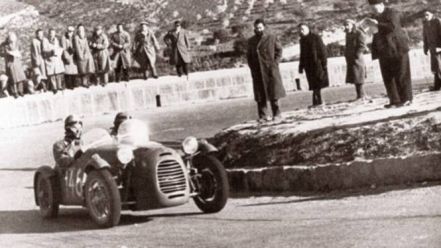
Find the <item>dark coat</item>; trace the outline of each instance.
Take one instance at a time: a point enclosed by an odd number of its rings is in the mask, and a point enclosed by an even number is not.
[[[279,64],[282,54],[282,47],[276,36],[272,34],[265,33],[260,37],[255,35],[248,40],[247,60],[250,68],[253,81],[254,98],[258,102],[270,100],[276,100],[286,96],[286,93],[283,84],[279,68]]]
[[[326,48],[320,36],[314,33],[311,33],[304,37],[301,37],[300,42],[300,54],[299,71],[305,71],[309,86],[309,90],[314,90],[324,88],[329,86],[329,82],[327,68],[327,55]]]
[[[383,13],[375,17],[378,22],[378,32],[373,36],[372,47],[372,59],[391,58],[397,58],[402,55],[409,51],[409,40],[406,31],[402,28],[401,23],[401,15],[396,10],[389,8],[385,8]]]
[[[431,69],[433,73],[437,73],[441,77],[441,53],[436,53],[436,48],[441,48],[441,22],[439,18],[434,18],[429,21],[424,21],[423,26],[423,32],[424,50],[425,54],[430,51],[431,65]]]
[[[111,57],[112,60],[114,60],[116,66],[117,65],[119,60],[123,68],[127,69],[131,67],[132,58],[131,53],[131,40],[130,35],[126,32],[124,31],[120,33],[116,32],[112,34],[110,40],[111,46],[113,50]]]
[[[107,35],[103,33],[99,35],[94,34],[91,39],[90,42],[91,47],[91,51],[95,64],[95,69],[97,73],[106,73],[110,72],[111,68],[110,56],[108,51],[109,45],[109,41]]]
[[[190,63],[192,58],[191,57],[190,49],[191,49],[188,32],[183,29],[182,28],[178,34],[174,31],[169,31],[164,37],[164,42],[169,46],[171,50],[170,55],[170,59],[169,61],[171,65],[175,65],[177,64],[179,60],[179,56],[181,56],[184,63]]]
[[[356,28],[352,31],[346,34],[345,58],[347,63],[347,67],[346,80],[347,83],[358,84],[363,84],[366,76],[366,72],[364,59],[363,54],[367,49],[366,42],[366,35],[364,31]]]

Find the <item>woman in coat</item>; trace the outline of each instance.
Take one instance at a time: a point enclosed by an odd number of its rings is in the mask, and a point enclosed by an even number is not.
[[[134,44],[134,49],[135,49],[134,53],[135,59],[139,65],[144,75],[144,79],[148,79],[148,70],[150,70],[153,78],[158,78],[155,66],[156,60],[156,53],[159,49],[159,45],[157,40],[152,30],[149,29],[146,22],[141,22],[141,30],[136,34]]]
[[[323,105],[323,102],[321,96],[321,89],[329,86],[328,74],[327,69],[327,57],[326,48],[320,36],[314,33],[310,32],[310,27],[306,24],[303,23],[298,26],[301,37],[300,40],[300,54],[299,73],[301,74],[305,71],[309,86],[309,88],[313,93],[313,106]]]
[[[48,79],[49,87],[47,87],[55,93],[59,90],[64,90],[63,78],[64,70],[64,64],[62,60],[62,56],[63,50],[59,43],[59,42],[56,36],[56,32],[54,29],[50,29],[48,38],[43,40],[43,53],[45,61],[46,68],[46,72]]]
[[[111,69],[109,51],[108,52],[109,43],[107,35],[103,31],[102,25],[95,28],[95,32],[91,39],[90,44],[92,53],[95,63],[95,67],[97,75],[101,82],[100,82],[103,86],[107,84],[109,80],[109,73]]]
[[[63,50],[62,58],[64,63],[65,73],[64,75],[65,83],[66,88],[71,89],[75,88],[76,86],[76,77],[78,73],[78,69],[76,63],[75,65],[74,56],[74,51],[73,42],[75,29],[73,26],[69,26],[66,33],[65,34],[62,38],[61,43]]]
[[[15,97],[19,96],[17,95],[23,96],[24,92],[24,84],[27,80],[24,71],[21,60],[21,54],[19,50],[18,44],[17,37],[14,32],[9,32],[6,40],[0,45],[1,51],[1,55],[5,58],[6,74],[8,77],[9,81],[8,81],[10,93]]]
[[[365,64],[363,54],[367,50],[366,39],[366,34],[363,29],[357,27],[355,21],[350,19],[346,19],[344,25],[346,36],[345,57],[347,65],[346,82],[355,85],[356,92],[357,96],[356,100],[365,99],[366,97],[363,87],[364,81],[366,74]]]
[[[89,87],[89,75],[95,73],[95,68],[94,61],[92,55],[90,51],[88,39],[87,39],[84,26],[81,23],[77,28],[77,33],[74,37],[74,46],[75,58],[76,64],[78,68],[78,73],[80,77],[81,81],[81,85],[84,87]]]

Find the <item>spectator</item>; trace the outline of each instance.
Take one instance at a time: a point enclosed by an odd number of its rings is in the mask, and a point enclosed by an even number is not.
[[[179,20],[174,22],[174,29],[168,32],[164,37],[164,41],[171,49],[171,56],[169,61],[171,65],[175,65],[178,76],[181,77],[183,73],[186,75],[188,80],[189,67],[189,63],[191,63],[190,44],[189,37],[187,31],[181,27],[181,23]]]
[[[67,31],[63,36],[61,40],[61,43],[63,50],[62,58],[64,63],[65,73],[64,77],[66,89],[72,89],[76,87],[76,80],[78,72],[78,69],[74,59],[74,49],[73,44],[75,28],[72,26],[68,26]]]
[[[1,74],[0,77],[0,98],[9,97],[8,88],[8,78],[5,74]]]
[[[42,45],[43,47],[43,42],[45,39],[43,31],[44,30],[38,29],[35,34],[37,35],[32,39],[31,50],[31,64],[32,68],[31,77],[33,80],[35,84],[44,84],[47,78],[46,71],[46,67],[45,62],[43,56]],[[44,87],[45,88],[46,88],[45,84]],[[39,80],[39,82],[36,81]]]
[[[27,79],[25,75],[21,60],[21,53],[20,53],[16,34],[10,31],[6,40],[0,45],[1,51],[1,55],[5,58],[6,70],[6,74],[9,80],[8,85],[10,93],[16,98],[19,96],[23,96],[24,92],[24,84]]]
[[[125,31],[122,24],[118,24],[116,32],[112,34],[110,41],[113,51],[111,58],[115,64],[115,71],[116,81],[120,83],[121,79],[125,81],[129,81],[129,70],[131,66],[131,60],[132,60],[130,51],[131,41],[130,35]]]
[[[364,80],[366,76],[366,68],[364,60],[363,53],[367,50],[366,41],[366,35],[363,29],[357,27],[355,21],[350,19],[346,19],[344,23],[344,27],[346,34],[345,58],[347,65],[346,82],[349,83],[354,84],[355,86],[357,96],[356,100],[366,100],[366,95],[363,88]]]
[[[378,28],[378,32],[374,34],[372,44],[372,59],[379,59],[380,68],[389,100],[389,104],[385,105],[386,108],[401,106],[406,106],[412,104],[412,90],[410,66],[408,51],[409,51],[408,38],[406,33],[401,25],[401,16],[399,12],[391,8],[385,6],[383,0],[368,0],[375,14],[374,19],[370,18],[365,20]]]
[[[64,64],[62,60],[62,56],[63,50],[56,35],[56,31],[54,29],[50,29],[48,39],[43,40],[43,52],[45,60],[46,70],[47,75],[48,79],[48,89],[52,91],[55,95],[59,91],[64,90],[64,86],[63,75],[65,70],[64,68]]]
[[[424,53],[427,55],[430,51],[431,66],[431,70],[434,75],[434,86],[430,88],[433,91],[437,91],[441,89],[441,23],[440,19],[434,17],[433,13],[429,10],[424,11],[423,31]]]
[[[282,55],[282,48],[280,43],[275,35],[265,31],[265,22],[261,19],[257,19],[254,24],[255,35],[248,40],[248,47],[247,56],[248,64],[250,68],[253,81],[254,98],[257,103],[259,122],[264,122],[268,120],[267,111],[267,101],[269,101],[271,106],[274,121],[281,121],[281,114],[278,99],[282,98],[286,96],[279,69],[279,62]]]
[[[329,86],[328,74],[327,69],[327,57],[326,48],[320,36],[310,31],[309,25],[302,23],[298,25],[301,38],[300,39],[300,54],[299,73],[302,74],[305,70],[307,79],[309,85],[309,89],[313,91],[312,99],[313,107],[323,105],[324,103],[321,96],[321,89]]]
[[[95,68],[94,61],[92,55],[90,51],[88,40],[86,36],[84,25],[80,24],[77,27],[77,33],[74,37],[74,41],[73,45],[74,49],[74,56],[78,70],[78,73],[81,80],[81,85],[84,87],[89,87],[89,75],[95,73]]]
[[[134,44],[134,49],[135,49],[134,53],[135,59],[139,65],[144,75],[144,79],[148,79],[148,71],[149,69],[153,78],[158,78],[155,65],[156,59],[156,52],[160,49],[156,38],[152,30],[148,26],[146,22],[141,23],[140,31],[136,34]]]
[[[109,41],[107,35],[103,31],[102,26],[97,26],[93,35],[90,42],[91,49],[95,64],[96,73],[101,85],[105,86],[109,81],[109,73],[111,69],[110,62],[110,58],[108,49],[109,45]]]

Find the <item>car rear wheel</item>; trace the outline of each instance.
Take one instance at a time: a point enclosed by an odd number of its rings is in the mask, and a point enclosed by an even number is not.
[[[194,200],[199,209],[206,213],[212,213],[221,211],[226,204],[229,194],[229,187],[226,172],[221,162],[215,157],[211,155],[194,157],[193,165],[198,171],[193,181],[196,185],[198,195],[194,197]]]
[[[38,203],[40,210],[40,214],[45,218],[53,218],[57,217],[59,209],[59,205],[58,200],[55,193],[55,177],[47,177],[40,175],[37,180],[36,189]]]
[[[117,185],[111,174],[108,170],[95,170],[88,174],[85,186],[85,191],[86,207],[88,208],[89,214],[96,224],[103,228],[115,226],[119,223],[121,210],[121,200]]]

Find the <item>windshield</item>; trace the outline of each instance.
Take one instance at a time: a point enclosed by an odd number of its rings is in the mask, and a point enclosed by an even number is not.
[[[105,145],[111,144],[115,143],[111,136],[108,132],[107,130],[99,128],[94,128],[83,134],[81,138],[82,142],[81,149],[83,152],[89,149],[94,148]]]
[[[133,119],[124,121],[118,128],[118,133],[116,138],[119,144],[125,145],[136,146],[134,147],[148,146],[150,140],[149,137],[149,131],[147,125],[143,122],[139,120]]]

